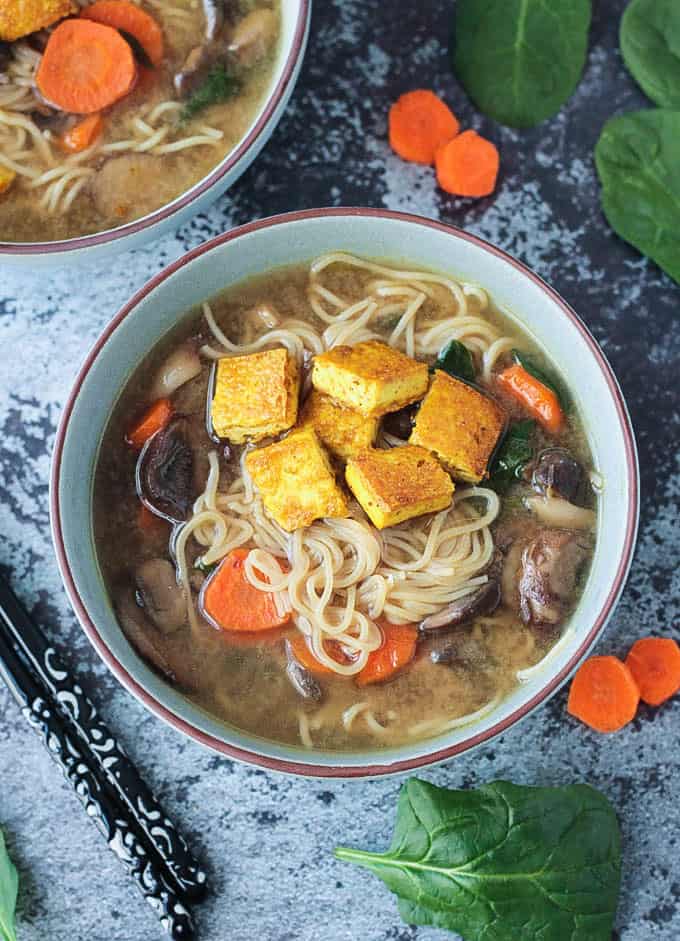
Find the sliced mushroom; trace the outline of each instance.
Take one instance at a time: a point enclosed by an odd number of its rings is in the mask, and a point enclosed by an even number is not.
[[[200,374],[202,367],[200,359],[195,350],[189,344],[184,344],[174,351],[165,361],[160,368],[152,385],[150,394],[152,398],[161,398],[170,396],[180,387]]]
[[[106,219],[118,223],[145,215],[172,200],[177,193],[177,182],[173,175],[166,173],[163,158],[146,153],[132,153],[107,159],[92,179],[91,194],[97,210]]]
[[[252,11],[239,21],[233,32],[229,46],[229,51],[242,67],[249,68],[266,57],[273,47],[278,29],[278,19],[273,10],[265,8],[259,8]]]
[[[420,624],[419,628],[421,632],[427,632],[438,629],[455,627],[465,623],[480,615],[492,613],[499,606],[501,595],[500,586],[498,580],[492,579],[473,592],[453,602],[438,612],[425,618]]]
[[[145,561],[138,568],[135,574],[135,585],[145,613],[160,631],[167,634],[176,631],[185,624],[187,616],[185,596],[177,582],[174,566],[167,560],[158,558]]]
[[[577,495],[583,479],[583,470],[580,464],[563,448],[548,448],[540,453],[536,461],[532,475],[532,486],[541,494],[547,497],[560,497],[568,501],[573,501]]]
[[[518,586],[521,616],[524,622],[540,625],[555,625],[563,619],[573,594],[579,569],[587,557],[589,547],[583,538],[575,533],[552,529],[543,529],[527,546],[522,555]]]
[[[323,698],[323,693],[321,687],[310,671],[301,665],[295,657],[290,643],[287,639],[285,644],[287,663],[286,670],[286,674],[291,683],[296,690],[303,698],[311,701],[318,702]]]
[[[578,506],[562,498],[553,496],[541,497],[535,496],[525,498],[524,502],[526,507],[535,514],[544,525],[565,529],[589,530],[595,528],[596,516],[593,510]]]
[[[430,658],[433,663],[450,666],[460,666],[466,668],[473,667],[482,663],[488,658],[488,652],[481,642],[468,636],[458,634],[454,637],[447,635],[435,638],[431,645]]]
[[[419,403],[415,403],[399,410],[385,415],[382,420],[382,427],[385,432],[396,437],[404,440],[408,439],[412,431],[416,413],[419,407]]]
[[[185,419],[180,416],[171,420],[167,425],[148,440],[141,453],[137,465],[137,491],[143,502],[154,512],[175,523],[186,521],[193,500],[194,488],[194,459],[187,433]]]
[[[138,654],[167,679],[185,689],[191,689],[195,685],[191,662],[182,654],[168,645],[167,641],[148,619],[143,611],[136,603],[131,591],[125,590],[117,597],[116,611],[121,629]]]

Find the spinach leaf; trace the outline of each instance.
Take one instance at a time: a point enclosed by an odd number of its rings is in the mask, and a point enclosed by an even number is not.
[[[621,50],[626,66],[646,94],[659,106],[674,109],[680,108],[680,6],[676,0],[632,0],[626,9],[621,22],[620,35]]]
[[[455,378],[459,378],[468,382],[474,382],[475,374],[471,353],[464,344],[456,340],[451,340],[440,352],[434,365],[434,369],[438,369],[444,371]]]
[[[0,941],[17,941],[15,930],[15,911],[18,886],[18,877],[16,869],[12,863],[7,850],[3,834],[0,829]]]
[[[677,235],[680,230],[680,111],[649,109],[612,118],[605,125],[595,148],[595,160],[602,187],[602,204],[606,219],[619,236],[650,257],[676,281],[680,284],[680,242]]]
[[[363,866],[382,879],[399,898],[400,914],[410,923],[438,926],[458,933],[469,941],[610,941],[620,882],[620,834],[614,810],[603,794],[586,785],[545,788],[519,786],[500,781],[469,791],[444,789],[413,778],[401,788],[394,836],[390,849],[383,854],[343,848],[335,849],[337,858]]]
[[[576,88],[585,62],[591,13],[591,0],[457,0],[454,29],[455,44],[451,54],[454,71],[476,105],[487,115],[502,123],[515,127],[531,127],[556,114]]]
[[[490,466],[489,479],[490,486],[499,492],[504,492],[516,479],[521,479],[524,468],[533,456],[533,450],[531,442],[536,423],[531,419],[526,419],[512,425],[501,442]]]
[[[239,90],[239,81],[228,72],[222,64],[215,66],[211,69],[203,83],[189,98],[180,115],[180,123],[184,123],[206,108],[214,104],[226,101]]]
[[[535,357],[517,350],[513,348],[512,353],[515,362],[518,364],[527,372],[549,389],[556,395],[562,406],[566,408],[568,404],[568,396],[561,383],[554,375],[536,364]]]

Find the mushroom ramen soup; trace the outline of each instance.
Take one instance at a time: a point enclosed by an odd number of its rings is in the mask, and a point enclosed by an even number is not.
[[[190,313],[140,362],[113,410],[100,449],[93,496],[94,537],[101,570],[121,628],[138,655],[191,702],[232,727],[277,742],[338,751],[393,746],[433,737],[481,718],[535,671],[564,637],[588,573],[595,540],[597,476],[579,416],[556,362],[549,362],[516,321],[498,310],[486,288],[441,274],[336,253],[236,284]]]
[[[31,5],[14,0],[2,0],[0,12],[0,241],[18,242],[68,239],[114,228],[155,211],[181,195],[213,170],[245,135],[260,108],[271,79],[280,33],[280,0],[35,0]]]

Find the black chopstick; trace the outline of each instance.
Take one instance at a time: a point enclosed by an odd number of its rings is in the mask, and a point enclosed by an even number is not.
[[[41,682],[51,694],[57,706],[69,715],[79,735],[113,787],[130,809],[139,825],[162,859],[177,890],[189,899],[198,900],[205,894],[206,876],[185,842],[106,725],[99,716],[95,706],[71,677],[57,653],[23,608],[6,580],[0,576],[0,629],[5,626],[14,643],[19,645]]]
[[[91,820],[97,825],[112,852],[116,855],[159,918],[162,925],[174,941],[186,941],[194,937],[191,915],[176,891],[169,883],[163,866],[147,848],[141,832],[112,795],[105,782],[99,778],[82,752],[76,739],[71,735],[46,691],[8,640],[5,631],[0,630],[0,677],[4,680],[24,717],[39,736],[53,759],[59,766]]]

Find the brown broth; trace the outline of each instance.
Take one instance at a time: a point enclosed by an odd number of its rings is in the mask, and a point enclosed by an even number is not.
[[[454,667],[434,664],[429,657],[431,640],[421,642],[415,662],[392,682],[358,689],[351,678],[319,676],[325,697],[321,706],[305,704],[285,676],[284,631],[272,641],[244,641],[201,622],[199,636],[193,636],[187,626],[166,640],[168,650],[181,662],[193,688],[185,693],[188,699],[219,720],[262,738],[292,744],[299,743],[299,712],[323,724],[311,732],[315,746],[338,751],[389,746],[417,740],[407,730],[416,723],[440,717],[442,721],[472,713],[497,696],[506,696],[516,685],[516,671],[539,662],[559,636],[560,630],[525,626],[516,612],[503,606],[492,616],[479,617],[454,633],[462,655]],[[168,558],[169,525],[159,522],[149,537],[137,525],[139,505],[135,490],[135,454],[122,443],[132,418],[148,404],[150,381],[168,353],[184,342],[204,343],[211,338],[198,310],[193,310],[139,365],[115,406],[101,446],[93,498],[94,534],[102,573],[114,604],[122,586],[129,586],[139,561],[160,556]],[[252,340],[251,310],[262,303],[274,308],[282,320],[288,317],[304,318],[318,329],[323,327],[311,313],[306,297],[307,266],[278,269],[230,288],[210,301],[217,321],[233,342]],[[172,399],[176,410],[190,416],[192,443],[197,459],[197,493],[203,489],[208,467],[207,454],[216,447],[204,427],[209,368],[206,364],[200,376],[178,390]],[[510,537],[520,531],[525,541],[541,527],[520,502],[528,488],[518,482],[502,499],[502,512],[492,528],[496,536]],[[371,275],[338,265],[329,271],[325,283],[348,302],[363,297]],[[588,471],[593,465],[580,417],[572,410],[557,444],[570,450]],[[388,722],[389,733],[377,736],[358,715],[349,733],[342,724],[342,712],[358,702],[367,702],[379,722],[396,713],[399,719]],[[519,349],[541,356],[531,337],[494,307],[488,317],[515,339]],[[422,311],[424,320],[442,308],[430,300]],[[540,434],[537,450],[549,442]],[[386,337],[391,327],[387,323],[382,327]],[[195,547],[190,562],[200,554]],[[203,577],[195,572],[196,586]],[[558,373],[554,364],[544,364]]]

